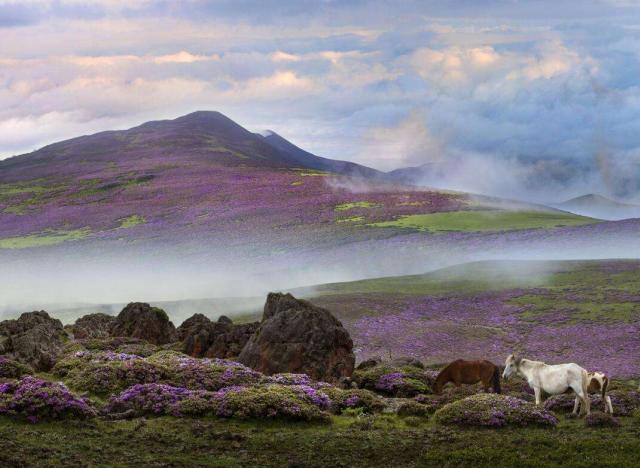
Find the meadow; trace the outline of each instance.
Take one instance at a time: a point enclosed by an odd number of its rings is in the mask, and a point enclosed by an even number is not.
[[[448,268],[425,275],[394,277],[318,286],[303,292],[313,301],[332,310],[343,322],[353,337],[358,358],[363,360],[373,356],[389,357],[409,356],[431,363],[441,363],[457,358],[486,358],[500,364],[513,351],[536,360],[550,362],[577,362],[591,370],[600,370],[617,377],[636,378],[640,376],[640,294],[640,262],[633,260],[611,260],[607,261],[542,262],[528,261],[480,262]]]

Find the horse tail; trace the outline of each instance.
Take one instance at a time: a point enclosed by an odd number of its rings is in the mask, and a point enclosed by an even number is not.
[[[501,392],[500,377],[500,370],[498,366],[494,366],[493,375],[493,385],[494,391],[496,394],[500,394]]]

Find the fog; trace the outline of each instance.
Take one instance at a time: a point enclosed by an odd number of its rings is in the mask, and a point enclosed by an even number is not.
[[[164,307],[177,325],[191,314],[198,312],[215,318],[223,314],[237,316],[258,313],[268,291],[288,291],[306,287],[303,295],[314,296],[314,285],[381,277],[424,273],[455,265],[491,260],[514,261],[534,260],[542,261],[621,258],[640,258],[640,240],[636,233],[639,226],[634,220],[572,229],[537,237],[535,231],[482,234],[451,233],[446,235],[407,234],[389,239],[355,242],[328,249],[292,251],[286,254],[256,256],[245,251],[207,247],[186,256],[179,247],[147,250],[109,251],[92,247],[77,248],[73,251],[54,249],[5,254],[0,257],[3,267],[0,271],[0,319],[12,318],[27,310],[46,309],[67,323],[88,312],[117,313],[127,302],[144,301]],[[539,282],[549,267],[539,263],[519,262],[507,266],[524,278]],[[483,272],[482,278],[491,277]]]

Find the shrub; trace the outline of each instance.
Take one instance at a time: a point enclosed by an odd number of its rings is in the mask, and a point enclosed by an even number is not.
[[[16,418],[23,418],[34,423],[40,420],[75,418],[87,418],[95,416],[96,412],[88,400],[74,396],[63,383],[54,383],[28,376],[18,381],[0,384],[0,413]]]
[[[200,415],[215,411],[217,395],[213,392],[194,390],[162,384],[152,383],[150,384],[137,384],[125,390],[118,395],[112,396],[103,410],[105,414],[117,414],[129,412],[134,416],[151,415],[168,415],[181,416],[186,414],[193,415]]]
[[[151,355],[159,350],[158,346],[149,343],[141,339],[129,337],[109,337],[107,338],[98,338],[78,340],[81,345],[88,350],[95,351],[105,351],[124,352],[130,354],[135,354],[146,357]]]
[[[32,374],[33,370],[28,366],[16,361],[10,359],[4,356],[0,356],[0,378],[11,378],[9,379],[19,378],[24,375]]]
[[[412,366],[406,366],[394,368],[383,364],[376,366],[363,369],[357,369],[353,374],[352,379],[357,383],[359,387],[387,395],[401,397],[411,397],[420,393],[430,393],[430,384],[432,371],[425,370]]]
[[[77,389],[94,393],[100,395],[107,395],[119,392],[135,384],[156,383],[164,381],[167,377],[165,369],[155,364],[142,359],[133,359],[135,360],[89,362],[69,370],[67,376],[67,380],[70,386]]]
[[[619,427],[620,423],[618,419],[607,413],[599,412],[593,412],[585,418],[585,425],[588,427]]]
[[[430,396],[429,395],[419,394],[414,397],[414,401],[426,407],[430,414],[435,412],[435,411],[443,406],[449,402],[444,400],[440,397]]]
[[[270,376],[266,376],[262,379],[264,383],[272,383],[284,385],[311,385],[312,383],[311,379],[308,375],[304,374],[284,373],[276,374]]]
[[[309,391],[312,387],[298,386],[287,386],[274,384],[264,386],[242,387],[232,387],[228,390],[223,388],[220,392],[224,392],[220,399],[217,407],[216,414],[221,417],[254,418],[279,418],[310,421],[315,420],[328,421],[328,414],[323,410],[331,404],[326,395]]]
[[[465,426],[501,427],[506,426],[555,426],[558,422],[557,417],[551,412],[526,401],[514,397],[495,394],[478,394],[448,404],[434,413],[437,423]]]
[[[176,351],[161,351],[146,359],[151,363],[161,366],[165,370],[166,376],[165,382],[177,386],[192,389],[197,389],[215,391],[225,387],[236,385],[251,385],[256,384],[264,378],[264,375],[236,362],[222,359],[202,359],[192,358]]]
[[[341,413],[349,409],[360,409],[365,413],[373,413],[382,411],[386,407],[385,400],[369,390],[363,389],[349,389],[345,390],[335,387],[328,387],[321,390],[326,393],[333,402],[333,410],[337,413]]]
[[[127,361],[141,359],[141,356],[119,352],[110,351],[95,351],[81,350],[68,354],[58,361],[52,370],[55,376],[64,377],[68,375],[71,370],[86,367],[93,363],[100,363],[116,361]]]
[[[409,416],[405,418],[404,419],[404,423],[408,426],[413,427],[417,427],[423,424],[425,421],[423,418],[414,416]]]
[[[402,417],[421,417],[428,416],[434,412],[435,408],[431,406],[419,403],[415,401],[410,400],[402,404],[398,407],[397,414]]]

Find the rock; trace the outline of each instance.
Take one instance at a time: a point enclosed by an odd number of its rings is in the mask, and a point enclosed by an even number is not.
[[[370,358],[358,364],[359,365],[355,368],[358,370],[362,370],[374,367],[381,363],[381,359],[379,358]]]
[[[178,329],[178,336],[183,342],[182,352],[193,357],[232,358],[237,357],[248,340],[258,327],[258,323],[240,324],[236,325],[229,319],[223,316],[214,323],[202,314],[196,314],[184,322]]]
[[[44,311],[35,312],[24,313],[16,320],[7,320],[0,323],[0,354],[5,354],[9,357],[21,363],[29,365],[37,371],[49,371],[63,352],[63,346],[66,334],[60,321],[52,318]]]
[[[205,357],[216,358],[237,358],[246,344],[259,327],[259,322],[254,322],[250,323],[229,325],[228,331],[215,336],[211,344],[205,353]],[[219,325],[220,321],[215,324]]]
[[[268,375],[276,373],[305,373],[313,379],[336,383],[343,377],[350,377],[353,371],[355,360],[353,352],[353,343],[347,331],[337,319],[327,310],[316,306],[306,301],[297,299],[289,294],[269,293],[264,308],[263,319],[258,328],[244,347],[238,359],[242,363]]]
[[[71,329],[75,339],[100,338],[109,337],[111,328],[116,319],[115,317],[102,313],[91,314],[86,315],[78,319],[71,328]]]
[[[233,323],[231,319],[228,317],[224,315],[222,315],[218,318],[217,322],[220,323],[232,324]]]
[[[110,332],[111,336],[119,336],[139,338],[147,341],[153,344],[159,345],[173,342],[177,340],[177,335],[176,330],[173,324],[169,319],[165,311],[157,307],[153,307],[146,303],[129,303],[120,313],[111,327]]]

